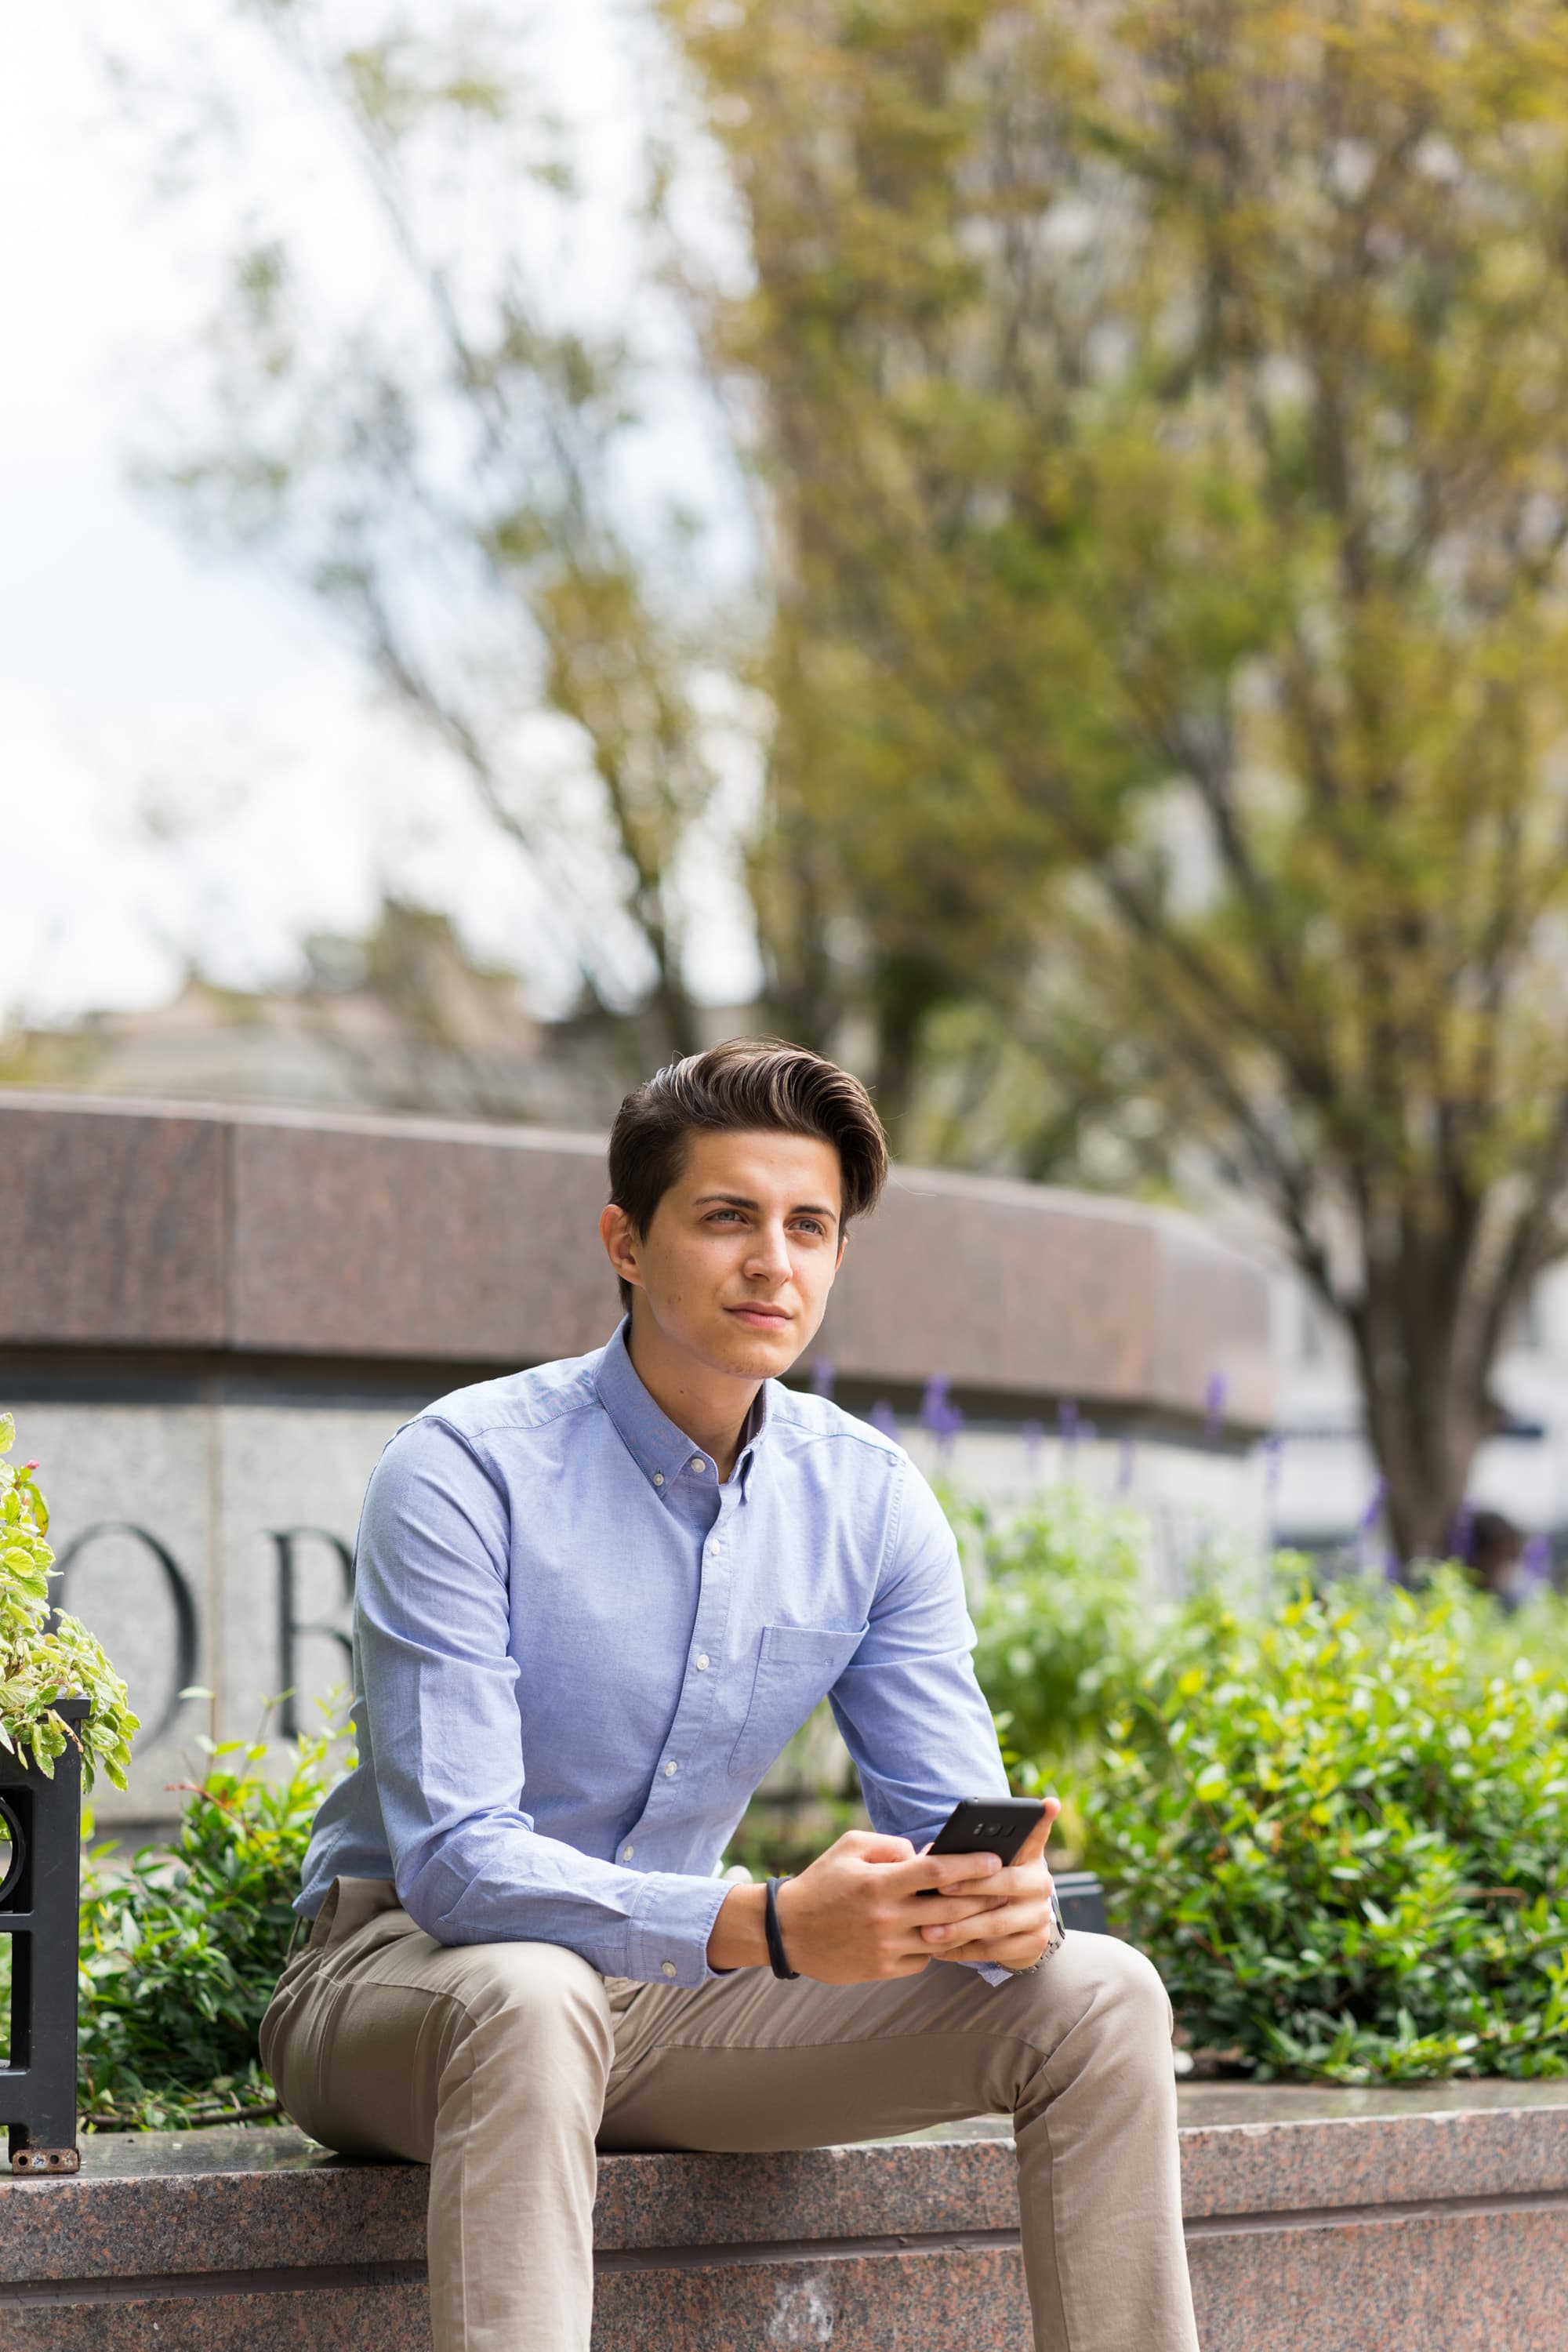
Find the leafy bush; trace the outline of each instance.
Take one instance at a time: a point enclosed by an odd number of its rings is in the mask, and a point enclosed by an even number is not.
[[[125,1687],[97,1640],[75,1618],[60,1613],[50,1622],[48,1588],[54,1555],[47,1540],[48,1511],[29,1464],[17,1467],[5,1459],[15,1443],[15,1423],[10,1414],[0,1414],[0,1747],[51,1776],[54,1763],[70,1741],[80,1749],[84,1784],[90,1788],[100,1766],[114,1785],[124,1789],[132,1737],[138,1727]],[[67,1696],[86,1696],[92,1711],[82,1726],[66,1725],[52,1709]]]
[[[127,1865],[115,1864],[102,1847],[90,1855],[81,1912],[79,2074],[82,2111],[88,2128],[167,2127],[276,2115],[277,2102],[257,2055],[257,2032],[297,1926],[291,1908],[315,1811],[343,1761],[331,1736],[300,1740],[289,1778],[279,1784],[264,1777],[265,1747],[227,1743],[213,1748],[206,1775],[190,1791],[176,1843],[170,1850],[145,1848]]]
[[[1255,2063],[1258,2075],[1309,2074],[1350,2083],[1468,2074],[1543,2075],[1568,2073],[1568,1694],[1556,1677],[1518,1653],[1530,1622],[1506,1619],[1447,1572],[1422,1594],[1344,1588],[1300,1592],[1275,1622],[1243,1622],[1213,1597],[1189,1604],[1169,1626],[1099,1761],[1076,1787],[1090,1861],[1105,1879],[1113,1921],[1157,1961],[1183,2021],[1196,2040]],[[1554,1635],[1560,1621],[1544,1603],[1537,1629]]]
[[[1091,1744],[1136,1680],[1148,1631],[1148,1613],[1143,1601],[1145,1523],[1135,1510],[1109,1508],[1071,1486],[1045,1491],[1031,1507],[1002,1522],[984,1507],[943,1498],[964,1554],[977,1632],[976,1670],[1023,1787],[1037,1786]]]

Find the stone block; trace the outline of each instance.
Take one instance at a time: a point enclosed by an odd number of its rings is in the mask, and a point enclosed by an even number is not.
[[[1562,2352],[1568,2254],[1568,2084],[1479,2084],[1381,2094],[1198,2088],[1182,2092],[1184,2195],[1203,2352]],[[1005,2122],[986,2118],[916,2139],[771,2157],[614,2156],[601,2160],[595,2352],[734,2352],[828,2344],[870,2352],[962,2344],[974,2352],[1021,2352],[1030,2339],[1017,2241],[1015,2171]],[[290,2130],[89,2139],[78,2179],[0,2181],[0,2352],[308,2352],[426,2347],[423,2170],[331,2159]]]

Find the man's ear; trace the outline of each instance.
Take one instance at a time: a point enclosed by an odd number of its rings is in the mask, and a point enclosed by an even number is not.
[[[609,1260],[617,1276],[637,1286],[642,1283],[637,1256],[638,1240],[626,1212],[617,1204],[610,1203],[601,1212],[598,1229]]]

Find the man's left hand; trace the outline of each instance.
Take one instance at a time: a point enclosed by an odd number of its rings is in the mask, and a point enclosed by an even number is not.
[[[1052,1933],[1052,1880],[1044,1857],[1049,1832],[1060,1809],[1058,1799],[1047,1799],[1045,1812],[1010,1865],[985,1877],[952,1885],[943,1891],[955,1898],[973,1894],[976,1906],[973,1916],[921,1929],[921,1938],[931,1949],[933,1958],[962,1962],[983,1962],[1016,1970],[1032,1968],[1047,1949]]]

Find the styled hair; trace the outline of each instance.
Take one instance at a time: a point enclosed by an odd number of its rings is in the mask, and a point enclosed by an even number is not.
[[[770,1129],[822,1139],[836,1148],[841,1172],[841,1229],[874,1206],[887,1177],[889,1157],[884,1130],[866,1088],[854,1076],[815,1052],[779,1040],[739,1038],[668,1065],[625,1097],[612,1129],[608,1152],[610,1201],[624,1211],[635,1234],[645,1236],[658,1204],[682,1171],[688,1138],[693,1133]],[[633,1286],[620,1279],[622,1305],[629,1307]]]

